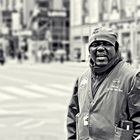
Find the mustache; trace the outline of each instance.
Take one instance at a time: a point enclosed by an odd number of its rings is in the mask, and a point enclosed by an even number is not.
[[[96,55],[96,57],[105,57],[106,56],[107,57],[108,56],[106,52],[98,52],[97,50]]]

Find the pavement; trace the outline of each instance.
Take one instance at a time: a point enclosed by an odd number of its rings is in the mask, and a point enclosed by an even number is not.
[[[85,69],[89,66],[89,62],[64,62],[62,65],[60,62],[44,63],[37,63],[26,61],[21,64],[14,60],[10,60],[2,67],[0,67],[0,101],[0,140],[66,140],[66,116],[68,104],[70,100],[72,93],[73,87],[77,76]]]
[[[38,65],[38,66],[45,65],[63,65],[67,67],[80,68],[85,68],[85,69],[89,67],[89,62],[88,61],[82,62],[70,61],[66,61],[62,63],[58,62],[60,61],[54,61],[49,63],[45,63],[30,61],[24,61],[21,63],[19,63],[16,59],[14,60],[9,59],[5,64],[6,65],[16,65],[14,66],[19,65],[33,65],[31,66]],[[133,63],[132,66],[137,69],[140,69],[140,64]]]
[[[2,67],[0,67],[0,101],[0,140],[61,140],[66,140],[66,116],[68,104],[70,100],[72,93],[73,88],[76,78],[79,74],[81,72],[86,68],[86,63],[68,62],[64,62],[62,65],[60,62],[44,63],[46,64],[38,63],[33,63],[25,62],[21,64],[17,63],[17,61],[9,61]]]
[[[70,61],[66,61],[62,63],[58,62],[60,61],[54,62],[56,61],[49,63],[42,63],[40,62],[36,63],[38,62],[28,61],[24,61],[21,63],[16,60],[6,60],[8,61],[4,64],[7,65],[51,65],[49,64],[54,65],[61,65],[59,64],[72,67],[81,67],[85,68],[89,66],[89,62],[88,61],[84,62],[80,62]]]

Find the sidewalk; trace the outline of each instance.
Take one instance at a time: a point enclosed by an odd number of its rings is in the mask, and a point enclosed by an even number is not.
[[[70,62],[64,62],[64,66],[65,65],[73,67],[88,67],[89,66],[89,62],[72,62],[68,61]]]
[[[17,59],[11,60],[10,59],[6,61],[5,65],[48,65],[52,64],[63,65],[73,67],[88,67],[89,65],[89,63],[87,62],[78,62],[66,61],[62,63],[58,62],[60,61],[57,62],[53,61],[55,62],[45,63],[40,63],[42,62],[37,63],[32,61],[24,61],[21,63],[16,60]]]

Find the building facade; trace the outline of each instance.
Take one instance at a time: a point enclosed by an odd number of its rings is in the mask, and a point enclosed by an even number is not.
[[[33,10],[34,4],[34,0],[29,0],[31,1],[25,0],[0,0],[0,24],[2,28],[3,26],[3,31],[1,31],[5,33],[8,29],[12,31],[18,31],[22,29],[23,27],[27,25],[30,17],[31,11]]]
[[[70,7],[69,0],[36,0],[36,13],[34,17],[33,16],[32,24],[30,25],[34,25],[32,27],[36,30],[37,38],[41,40],[47,40],[49,45],[49,49],[50,49],[54,52],[58,51],[59,50],[63,50],[66,54],[68,60],[69,58],[69,49],[70,51],[69,44],[69,35],[70,37],[69,29],[70,25],[69,27],[70,18],[69,13]],[[42,38],[39,38],[40,37]]]
[[[115,28],[117,31],[119,36],[118,40],[120,44],[120,49],[124,58],[126,57],[126,53],[129,49],[132,53],[132,57],[134,61],[139,61],[140,59],[140,29],[139,30],[140,22],[140,1],[138,0],[132,0],[128,1],[124,0],[77,0],[71,0],[71,33],[70,37],[71,47],[71,52],[73,53],[79,50],[81,51],[83,60],[87,60],[88,58],[88,40],[89,36],[92,32],[93,28],[97,27],[98,26],[105,26]]]
[[[35,1],[33,0],[27,1],[29,0],[0,0],[0,35],[0,39],[4,41],[2,42],[8,42],[6,43],[2,43],[4,44],[3,46],[6,51],[7,56],[11,56],[14,57],[16,56],[16,52],[19,46],[19,36],[21,36],[23,34],[29,34],[29,32],[25,31],[27,28],[28,23],[30,18],[31,13],[33,10],[34,5]]]

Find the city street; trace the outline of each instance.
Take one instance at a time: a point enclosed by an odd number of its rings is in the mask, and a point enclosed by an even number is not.
[[[78,75],[83,72],[86,67],[82,64],[64,63],[65,64],[55,63],[49,64],[7,64],[0,67],[0,127],[0,140],[66,140],[66,118],[67,108],[72,92],[75,80]]]

